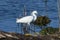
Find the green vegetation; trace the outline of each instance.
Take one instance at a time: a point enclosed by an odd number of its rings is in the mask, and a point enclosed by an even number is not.
[[[48,26],[46,25],[48,24],[52,21],[46,16],[40,16],[36,18],[38,19],[34,22],[33,23],[33,24],[38,26],[42,29]]]
[[[58,32],[58,28],[54,28],[46,26],[52,21],[46,16],[40,16],[36,18],[38,19],[34,22],[32,23],[35,25],[39,26],[41,29],[39,33],[43,35],[53,34],[57,32]]]
[[[41,30],[40,33],[40,34],[45,35],[47,35],[47,32],[49,34],[53,34],[57,32],[58,32],[58,28],[47,27],[47,28]]]
[[[37,20],[32,24],[40,26],[45,26],[51,22],[51,21],[48,17],[44,16],[39,16],[38,18],[37,16]]]

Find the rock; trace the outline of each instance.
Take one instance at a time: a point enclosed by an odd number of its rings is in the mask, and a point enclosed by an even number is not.
[[[42,40],[40,38],[32,36],[28,36],[17,33],[11,33],[10,31],[10,33],[2,31],[0,31],[0,40]]]
[[[51,35],[39,35],[41,36],[37,35],[39,36],[27,35],[27,36],[23,34],[18,33],[14,33],[10,32],[11,33],[8,32],[0,31],[0,40],[60,40],[60,38],[57,37],[59,36]]]

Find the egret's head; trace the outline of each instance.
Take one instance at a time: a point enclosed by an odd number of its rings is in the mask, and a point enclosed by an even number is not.
[[[38,12],[37,11],[33,11],[32,14],[38,14]]]

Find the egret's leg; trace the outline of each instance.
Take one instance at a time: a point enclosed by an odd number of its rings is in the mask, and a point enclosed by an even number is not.
[[[25,35],[26,33],[26,24],[23,24],[23,31]]]
[[[28,28],[27,24],[22,25],[25,26],[23,28],[24,34],[28,33],[28,29],[27,26]]]
[[[24,31],[22,30],[23,24],[21,22],[21,33]]]
[[[31,33],[31,26],[29,22],[28,24],[28,28],[30,35]]]

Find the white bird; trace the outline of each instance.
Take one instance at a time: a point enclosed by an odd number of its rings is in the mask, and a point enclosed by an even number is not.
[[[31,22],[36,20],[37,18],[36,13],[37,15],[37,11],[33,11],[30,16],[26,16],[22,18],[18,19],[20,18],[17,18],[16,23],[25,23],[29,25],[30,25]]]

